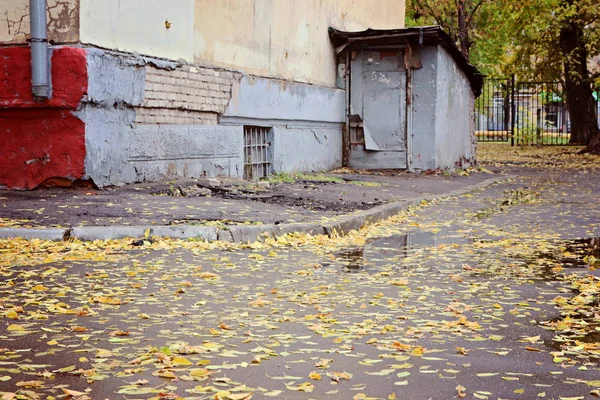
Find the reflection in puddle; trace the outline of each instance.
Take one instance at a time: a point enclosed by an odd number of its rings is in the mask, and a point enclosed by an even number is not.
[[[388,259],[402,259],[410,256],[426,248],[447,245],[465,245],[474,243],[478,240],[457,235],[451,228],[445,228],[439,232],[411,232],[404,234],[369,240],[365,246],[346,248],[334,254],[335,258],[342,263],[346,272],[360,272],[368,265],[370,260],[380,259],[384,257]],[[600,263],[600,238],[587,238],[568,241],[564,242],[564,250],[559,253],[549,253],[539,254],[538,257],[560,263],[565,268],[587,268],[595,263]],[[549,265],[540,273],[551,275],[550,280],[556,280],[556,274],[551,270],[553,266]]]
[[[380,258],[383,256],[387,258],[405,258],[424,248],[452,244],[456,245],[469,244],[474,243],[473,239],[457,236],[451,234],[452,230],[447,228],[437,233],[429,232],[412,232],[402,235],[395,235],[387,237],[370,240],[365,246],[349,248],[340,251],[334,254],[337,260],[341,261],[344,265],[346,272],[358,272],[362,270],[371,258]]]
[[[600,263],[600,238],[588,238],[584,239],[579,239],[560,242],[564,247],[558,252],[549,252],[540,254],[539,257],[560,264],[563,268],[567,268],[571,269],[576,268],[582,268],[587,269],[588,267],[595,266]]]

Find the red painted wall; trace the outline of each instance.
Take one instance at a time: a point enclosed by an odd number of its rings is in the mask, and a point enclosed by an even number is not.
[[[85,49],[65,48],[55,49],[52,56],[52,98],[44,102],[34,102],[31,90],[30,50],[26,47],[0,48],[0,186],[16,189],[30,189],[36,187],[49,178],[65,178],[73,180],[84,177],[85,145],[85,125],[74,113],[87,91],[88,79]]]

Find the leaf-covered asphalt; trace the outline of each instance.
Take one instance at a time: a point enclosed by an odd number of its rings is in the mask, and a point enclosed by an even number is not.
[[[58,243],[14,241],[0,241],[0,305],[3,315],[0,330],[0,390],[3,399],[89,398],[94,399],[258,399],[272,397],[286,399],[473,399],[591,399],[600,390],[600,324],[598,254],[592,243],[571,241],[600,236],[599,177],[589,172],[558,170],[527,175],[473,194],[427,204],[344,238],[292,236],[244,246],[161,240],[132,248],[131,241]]]

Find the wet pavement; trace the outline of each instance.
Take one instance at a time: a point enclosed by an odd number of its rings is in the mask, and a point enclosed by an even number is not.
[[[600,175],[575,171],[544,171],[521,169],[519,178],[464,196],[431,202],[343,238],[292,236],[249,245],[196,243],[192,241],[157,240],[139,247],[130,246],[131,240],[91,244],[77,242],[47,244],[19,242],[2,250],[0,298],[5,311],[0,332],[0,391],[20,393],[23,398],[62,396],[65,389],[83,392],[78,398],[104,399],[215,399],[273,398],[292,399],[537,399],[589,399],[600,389],[600,332],[598,240],[600,236]]]
[[[381,171],[372,173],[345,173],[302,175],[294,182],[274,181],[267,185],[231,180],[219,180],[216,186],[209,180],[132,185],[101,190],[87,187],[65,189],[59,188],[43,188],[29,192],[0,191],[0,227],[50,227],[140,225],[272,224],[276,223],[315,222],[388,203],[428,195],[437,195],[470,187],[489,179],[503,176],[486,172],[474,172],[467,176],[413,174],[400,171]]]

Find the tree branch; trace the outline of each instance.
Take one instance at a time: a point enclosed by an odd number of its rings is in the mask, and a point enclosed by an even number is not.
[[[470,27],[473,18],[476,14],[481,5],[487,1],[485,0],[480,0],[476,5],[471,13],[471,14],[467,20],[467,26]]]

